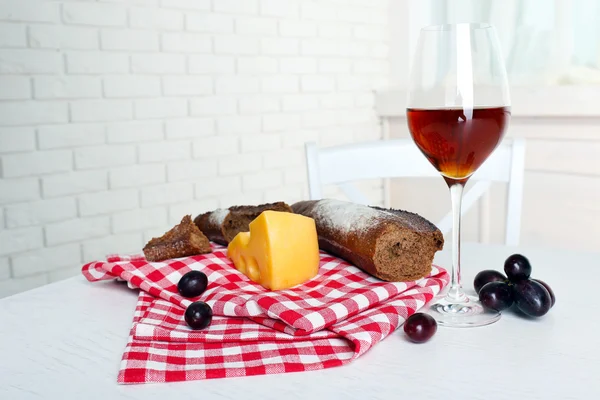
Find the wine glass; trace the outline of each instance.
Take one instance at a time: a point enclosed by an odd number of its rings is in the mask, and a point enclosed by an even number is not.
[[[408,99],[407,120],[411,135],[417,146],[434,167],[439,171],[449,187],[451,196],[453,219],[452,252],[453,256],[451,283],[445,297],[435,300],[428,310],[441,326],[466,327],[487,325],[500,319],[500,313],[484,309],[476,297],[466,295],[461,287],[460,246],[461,206],[463,189],[470,176],[480,167],[501,141],[510,118],[510,102],[506,73],[500,47],[495,30],[491,25],[480,23],[460,23],[426,27],[421,30],[411,71]]]

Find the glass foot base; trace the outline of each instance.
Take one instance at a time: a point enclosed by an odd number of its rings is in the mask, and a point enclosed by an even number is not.
[[[489,325],[499,320],[502,315],[498,312],[489,310],[484,308],[476,297],[470,296],[464,296],[462,301],[458,302],[451,301],[446,297],[440,299],[431,304],[425,312],[431,315],[436,320],[439,325],[451,327],[473,327]]]

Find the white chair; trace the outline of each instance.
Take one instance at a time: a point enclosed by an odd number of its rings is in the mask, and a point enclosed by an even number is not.
[[[407,139],[400,140],[386,140],[324,148],[318,148],[314,142],[305,144],[310,199],[316,200],[322,198],[322,186],[328,184],[336,184],[353,203],[369,204],[369,200],[349,182],[369,179],[401,177],[434,177],[441,179],[439,172],[430,164],[412,141]],[[490,189],[492,182],[508,182],[508,199],[505,242],[508,245],[517,245],[519,241],[523,188],[525,153],[525,139],[515,139],[509,142],[501,144],[471,178],[476,183],[464,195],[462,206],[463,215]],[[452,223],[452,216],[450,211],[437,225],[444,235],[451,231]]]

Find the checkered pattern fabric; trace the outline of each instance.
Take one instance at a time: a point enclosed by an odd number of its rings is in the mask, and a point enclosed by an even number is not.
[[[322,369],[345,364],[363,354],[402,324],[405,319],[434,297],[449,281],[447,272],[434,266],[429,277],[413,282],[382,282],[338,258],[322,252],[319,273],[314,279],[291,289],[280,291],[269,291],[251,281],[235,269],[222,246],[213,245],[213,252],[209,254],[151,263],[140,257],[111,256],[104,262],[94,262],[83,266],[82,273],[90,281],[120,278],[128,282],[130,287],[141,289],[129,340],[122,360],[118,383],[165,382],[278,373]],[[204,330],[194,331],[187,327],[183,317],[186,306],[197,300],[205,301],[212,307],[214,315],[211,325]],[[176,285],[181,277],[190,270],[201,270],[207,275],[209,284],[206,291],[198,298],[186,299],[178,294]]]

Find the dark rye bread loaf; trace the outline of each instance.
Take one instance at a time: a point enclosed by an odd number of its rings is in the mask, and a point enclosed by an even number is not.
[[[193,220],[197,227],[212,241],[226,246],[239,232],[249,232],[249,223],[256,218],[264,211],[269,210],[285,212],[292,212],[291,206],[283,202],[277,202],[275,203],[269,203],[256,206],[245,205],[241,206],[234,206],[227,209],[219,209],[199,215]]]
[[[326,199],[317,201],[302,201],[291,205],[294,212],[315,219],[320,248],[334,255],[341,257],[372,275],[386,281],[413,281],[427,276],[431,271],[431,266],[435,252],[443,248],[444,240],[442,233],[429,221],[416,214],[404,211],[384,209],[335,200]]]
[[[167,259],[183,257],[207,253],[211,252],[210,244],[206,236],[193,223],[190,214],[183,217],[180,223],[167,232],[162,236],[158,238],[152,238],[143,249],[144,255],[148,261],[162,261]]]

